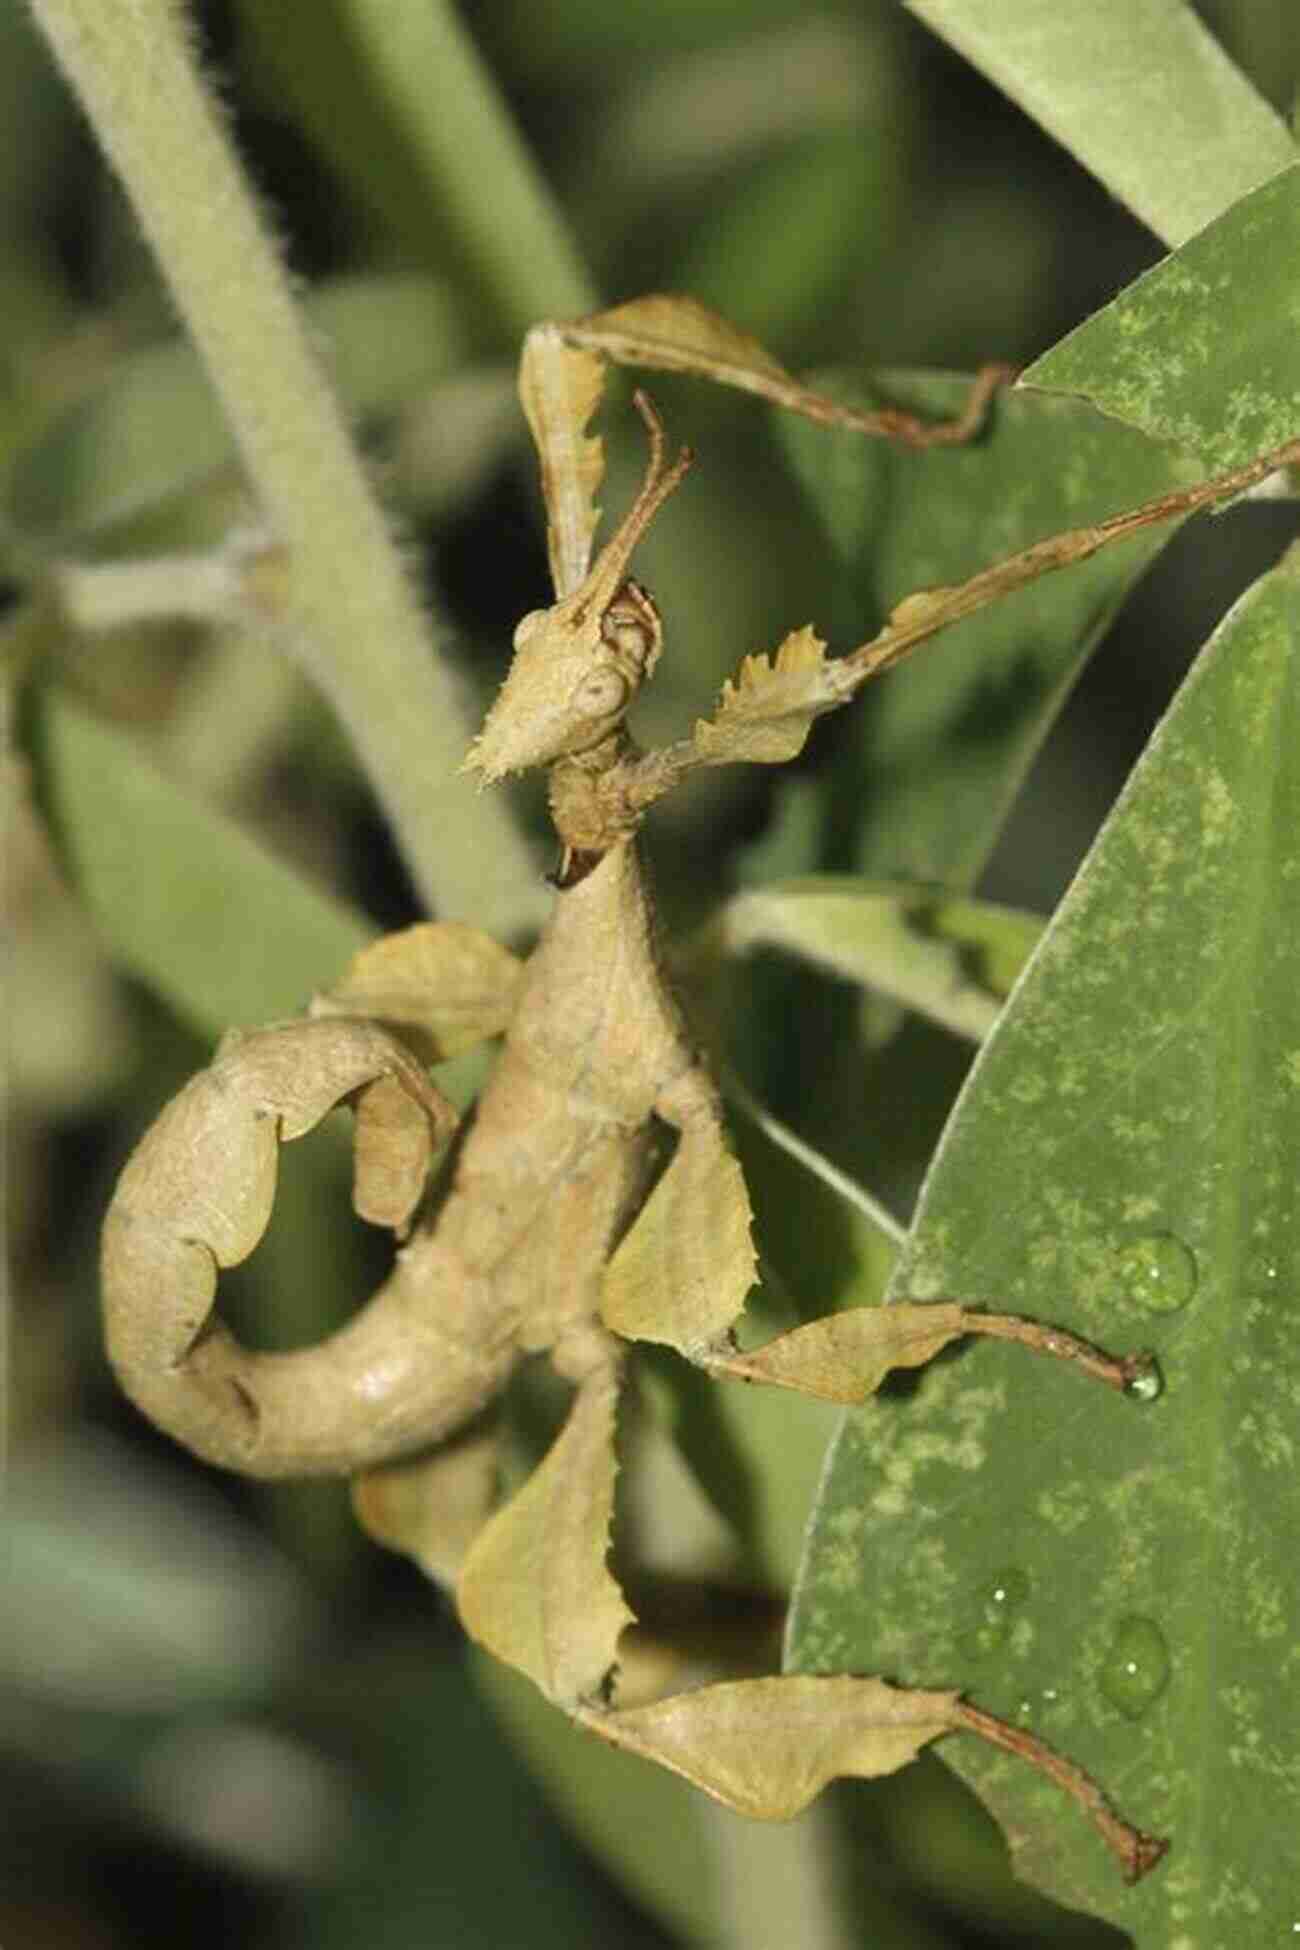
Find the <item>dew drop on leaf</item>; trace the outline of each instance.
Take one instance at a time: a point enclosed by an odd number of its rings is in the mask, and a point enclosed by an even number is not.
[[[1050,1718],[1063,1703],[1059,1689],[1055,1687],[1044,1687],[1034,1696],[1025,1696],[1017,1703],[1016,1720],[1023,1726],[1029,1726]]]
[[[1020,1568],[1008,1566],[1001,1569],[982,1582],[974,1594],[972,1608],[973,1620],[959,1638],[959,1649],[965,1657],[972,1659],[989,1656],[1005,1643],[1013,1621],[1028,1595],[1030,1587],[1028,1576]]]
[[[1154,1358],[1150,1358],[1145,1365],[1124,1383],[1124,1392],[1127,1397],[1141,1403],[1150,1403],[1160,1398],[1164,1388],[1164,1381],[1162,1373]]]
[[[1137,1614],[1123,1617],[1117,1624],[1101,1675],[1101,1689],[1111,1703],[1132,1719],[1140,1718],[1165,1688],[1170,1674],[1170,1659],[1167,1643],[1159,1627],[1149,1618]]]
[[[1198,1272],[1195,1255],[1175,1234],[1166,1231],[1149,1234],[1127,1241],[1116,1253],[1116,1270],[1118,1281],[1125,1294],[1152,1313],[1174,1313],[1189,1303],[1196,1289]]]

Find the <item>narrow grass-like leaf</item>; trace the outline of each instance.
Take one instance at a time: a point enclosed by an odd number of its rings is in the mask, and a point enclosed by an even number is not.
[[[933,1168],[893,1293],[993,1300],[1116,1347],[1154,1346],[1165,1376],[1165,1395],[1149,1407],[1092,1388],[1069,1370],[980,1349],[935,1365],[911,1400],[870,1409],[846,1422],[819,1504],[789,1640],[799,1670],[882,1670],[910,1684],[961,1683],[984,1706],[1030,1725],[1085,1766],[1143,1826],[1173,1836],[1170,1860],[1135,1891],[1122,1890],[1099,1845],[1026,1767],[948,1742],[944,1756],[980,1789],[1006,1829],[1020,1872],[1060,1899],[1129,1928],[1143,1950],[1225,1942],[1249,1950],[1289,1938],[1300,1871],[1300,1779],[1295,1760],[1295,1660],[1300,1637],[1294,1291],[1300,1261],[1293,1164],[1300,1142],[1300,946],[1293,886],[1300,869],[1300,549],[1242,597],[1195,668],[1129,784],[969,1081]]]
[[[373,932],[362,915],[313,888],[222,814],[201,804],[155,770],[133,741],[56,692],[48,690],[37,702],[33,741],[38,793],[56,839],[65,870],[115,956],[202,1033],[216,1036],[232,1025],[252,1025],[299,1012],[315,990],[332,982]]]
[[[119,363],[104,383],[58,416],[16,463],[8,493],[11,520],[25,534],[64,543],[131,517],[195,485],[235,459],[235,441],[193,344],[179,338],[145,348]],[[463,349],[445,288],[429,279],[400,274],[345,279],[318,289],[306,299],[305,311],[322,344],[343,404],[354,417],[389,411],[446,372]]]
[[[1220,47],[1185,0],[1094,0],[1085,8],[1047,9],[1040,0],[907,0],[908,9],[949,42],[1039,122],[1164,241],[1175,246],[1296,156],[1287,127]]]
[[[880,687],[858,716],[857,745],[849,750],[843,789],[850,800],[844,816],[858,833],[858,866],[867,874],[965,887],[982,867],[1033,756],[1084,660],[1132,581],[1168,537],[1169,529],[1128,541],[1014,596],[951,630]],[[776,424],[793,466],[844,563],[847,586],[836,630],[862,640],[889,609],[914,591],[963,578],[1062,528],[1101,518],[1189,479],[1185,461],[1074,401],[1040,399],[1016,391],[995,400],[986,432],[971,446],[917,454],[782,415]],[[956,413],[969,383],[948,376],[889,376],[889,400],[937,418]],[[839,397],[861,398],[860,382],[833,388]]]
[[[716,924],[725,947],[741,953],[762,945],[779,947],[843,977],[858,981],[977,1043],[991,1027],[1001,1003],[1042,930],[1037,917],[992,903],[946,898],[929,888],[826,874],[775,882],[737,894],[723,909]]]
[[[1300,260],[1300,167],[1299,161],[1248,195],[1034,363],[1023,376],[1023,385],[1085,396],[1101,409],[1159,439],[1176,442],[1198,455],[1209,471],[1226,470],[1284,443],[1300,424],[1300,335],[1296,328],[1297,264]]]

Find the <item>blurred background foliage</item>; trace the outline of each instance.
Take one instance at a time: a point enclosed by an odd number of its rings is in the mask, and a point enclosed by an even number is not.
[[[0,1650],[0,1937],[8,1950],[150,1941],[330,1946],[767,1943],[945,1946],[1114,1941],[1011,1887],[991,1826],[937,1766],[831,1802],[786,1834],[755,1833],[657,1779],[606,1787],[618,1759],[573,1740],[492,1674],[480,1688],[445,1604],[415,1572],[362,1540],[335,1485],[261,1487],[212,1477],[144,1426],[116,1392],[99,1345],[94,1271],[97,1227],[115,1174],[148,1118],[209,1051],[220,1025],[120,971],[114,915],[78,906],[16,756],[5,776],[10,1320],[8,1591]],[[892,2],[480,0],[465,22],[558,203],[593,286],[576,303],[683,289],[739,320],[796,370],[1026,363],[1162,255],[1162,247],[1053,142]],[[123,770],[108,733],[129,733],[153,763],[123,845],[162,886],[186,948],[230,976],[224,1020],[283,1012],[366,930],[416,918],[417,901],[345,740],[302,678],[249,638],[182,620],[59,636],[19,595],[51,559],[90,565],[212,543],[252,511],[222,424],[123,200],[16,0],[0,0],[0,394],[7,655],[58,677],[30,749],[61,738],[105,845],[113,845]],[[343,1],[211,0],[197,9],[204,52],[411,562],[450,623],[466,689],[485,700],[501,673],[514,620],[546,596],[536,490],[511,386],[529,279],[504,294],[473,260],[353,42]],[[667,618],[671,650],[640,727],[656,742],[706,707],[737,658],[811,616],[851,643],[874,622],[753,405],[664,379],[655,395],[700,453],[688,520],[659,524],[640,565]],[[1053,906],[1195,645],[1247,577],[1273,559],[1286,515],[1258,507],[1172,545],[1132,600],[1041,753],[980,885],[990,897],[1044,913]],[[780,1112],[904,1214],[969,1054],[942,1031],[864,1015],[857,989],[757,952],[729,996],[737,1059]],[[844,807],[853,728],[829,724],[792,777],[720,776],[666,807],[651,836],[670,925],[688,928],[726,887],[861,861]],[[345,1316],[382,1261],[347,1219],[334,1132],[289,1153],[271,1235],[228,1290],[241,1329],[267,1347],[311,1339]],[[758,1449],[690,1390],[658,1400],[649,1378],[645,1419],[670,1418],[743,1532],[759,1610],[789,1574],[831,1416],[785,1401]],[[749,1131],[746,1169],[775,1198],[766,1254],[811,1300],[878,1285],[884,1270],[828,1193],[790,1183],[788,1162]],[[196,794],[338,903],[284,920],[280,883],[240,916],[201,886],[185,822]],[[1267,100],[1290,114],[1299,55],[1290,0],[1209,0],[1198,10]],[[665,1446],[649,1441],[653,1488],[629,1518],[652,1556],[656,1529],[694,1510]],[[635,435],[613,434],[607,507],[623,506],[638,460]],[[869,1063],[872,1120],[845,1119]],[[520,794],[520,815],[541,838],[536,795]]]

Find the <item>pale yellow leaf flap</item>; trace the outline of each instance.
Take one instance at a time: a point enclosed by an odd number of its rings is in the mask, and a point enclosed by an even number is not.
[[[498,1476],[497,1440],[493,1431],[477,1428],[428,1455],[373,1469],[353,1479],[352,1504],[362,1526],[381,1544],[412,1557],[431,1578],[448,1585],[456,1578],[473,1542],[487,1520],[496,1495]]]
[[[954,421],[931,424],[896,409],[863,410],[802,385],[758,341],[723,317],[690,297],[656,294],[559,327],[568,340],[624,365],[690,374],[741,390],[821,423],[854,429],[870,436],[898,438],[914,445],[953,444],[969,438],[978,429],[991,392],[1010,375],[1005,367],[984,368],[972,389],[969,399]]]
[[[790,1388],[821,1399],[852,1405],[867,1400],[893,1368],[924,1365],[954,1339],[969,1331],[963,1309],[950,1301],[856,1308],[822,1318],[790,1332],[751,1352],[708,1356],[709,1370],[734,1378]]]
[[[360,1218],[403,1234],[427,1183],[436,1144],[452,1136],[457,1120],[454,1109],[446,1103],[441,1116],[432,1120],[425,1104],[414,1099],[400,1080],[388,1075],[363,1088],[355,1103],[353,1205]]]
[[[771,659],[765,654],[746,656],[735,679],[726,680],[714,718],[696,722],[691,743],[694,761],[711,765],[738,762],[783,763],[800,752],[815,718],[842,702],[825,659],[825,645],[809,625],[787,636]]]
[[[457,1585],[457,1606],[468,1633],[498,1658],[524,1672],[555,1704],[568,1708],[599,1693],[615,1661],[618,1638],[633,1617],[606,1565],[616,1472],[614,1431],[619,1371],[609,1362],[588,1375],[578,1388],[564,1429],[530,1479],[489,1522],[469,1552]]]
[[[581,1722],[611,1743],[670,1768],[736,1811],[755,1819],[782,1820],[798,1815],[831,1779],[846,1776],[868,1778],[890,1774],[910,1762],[932,1740],[954,1730],[955,1691],[899,1691],[880,1679],[845,1676],[789,1676],[720,1683],[624,1712],[585,1711]]]
[[[343,1021],[297,1022],[226,1039],[211,1066],[192,1079],[160,1115],[135,1150],[119,1178],[104,1226],[100,1264],[111,1358],[125,1375],[164,1373],[186,1357],[203,1326],[215,1292],[217,1268],[238,1264],[251,1253],[268,1224],[275,1193],[278,1145],[310,1130],[335,1104],[386,1079],[391,1086],[357,1126],[358,1175],[382,1208],[410,1201],[414,1181],[453,1113],[409,1053],[374,1023]],[[401,1160],[392,1153],[394,1123]],[[406,1101],[395,1111],[393,1092]]]
[[[414,1043],[428,1062],[440,1062],[504,1030],[509,1022],[523,969],[522,961],[487,933],[456,922],[424,922],[382,937],[358,952],[335,987],[313,999],[310,1014],[367,1017],[395,1027]]]
[[[685,372],[770,395],[773,387],[795,389],[796,382],[756,339],[745,333],[722,316],[692,298],[654,293],[581,320],[577,329],[585,343],[600,348],[621,364],[659,370]]]
[[[519,394],[538,452],[548,523],[548,542],[552,578],[557,598],[569,595],[583,580],[589,567],[593,538],[600,511],[594,502],[603,474],[603,444],[599,436],[586,436],[585,428],[600,401],[604,382],[604,363],[598,355],[567,342],[555,325],[539,325],[528,332],[520,364]]]
[[[607,1266],[602,1286],[601,1313],[607,1327],[625,1338],[663,1343],[689,1355],[717,1340],[738,1316],[755,1278],[756,1259],[750,1235],[751,1213],[742,1171],[728,1150],[719,1121],[699,1116],[687,1125],[671,1163]]]

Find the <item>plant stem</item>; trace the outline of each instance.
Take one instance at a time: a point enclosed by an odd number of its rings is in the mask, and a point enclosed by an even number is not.
[[[548,190],[505,109],[493,81],[449,0],[344,0],[340,11],[382,96],[388,115],[454,226],[459,242],[502,324],[513,340],[539,320],[593,311],[599,302]]]
[[[467,710],[455,677],[434,657],[428,629],[295,304],[277,247],[245,180],[222,118],[201,79],[189,26],[178,0],[34,0],[35,15],[128,192],[220,396],[267,517],[290,557],[284,616],[295,651],[343,719],[422,896],[440,913],[473,918],[488,927],[516,927],[539,914],[542,902],[534,866],[502,803],[477,796],[458,770],[468,738]]]

